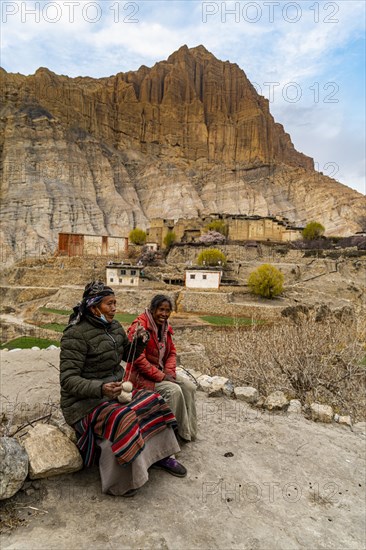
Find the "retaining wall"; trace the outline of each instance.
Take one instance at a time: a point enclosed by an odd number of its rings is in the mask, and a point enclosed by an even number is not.
[[[281,317],[281,311],[285,306],[281,299],[275,304],[259,304],[255,303],[251,304],[234,301],[234,294],[230,292],[229,293],[208,291],[183,291],[180,292],[177,304],[177,312],[202,313],[213,315],[239,316],[257,319],[265,319],[274,320]]]

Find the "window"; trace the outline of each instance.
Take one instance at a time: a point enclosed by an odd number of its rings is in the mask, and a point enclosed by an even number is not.
[[[114,282],[114,278],[112,277],[110,277],[110,282],[114,283],[112,282]]]
[[[136,275],[136,270],[131,270],[130,273],[132,275]]]
[[[120,272],[121,275],[125,275],[126,274],[126,270],[125,269],[121,269]]]
[[[119,278],[119,283],[122,283],[123,281],[123,279],[121,278]]]
[[[207,279],[207,275],[205,274],[203,274],[202,277],[203,280],[206,280]]]
[[[195,279],[195,274],[190,274],[190,279]]]
[[[134,283],[134,279],[132,277],[130,280],[131,285],[132,284]]]

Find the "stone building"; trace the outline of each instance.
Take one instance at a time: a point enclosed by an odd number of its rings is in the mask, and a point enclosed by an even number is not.
[[[303,228],[292,227],[285,219],[278,219],[274,217],[248,216],[242,215],[230,215],[222,218],[227,225],[228,231],[228,239],[234,241],[242,241],[253,240],[264,241],[287,242],[301,238],[301,232]]]
[[[187,219],[181,218],[175,222],[171,219],[153,218],[150,223],[150,227],[147,230],[149,241],[156,242],[159,247],[164,247],[164,239],[171,230],[175,233],[177,242],[193,242],[198,240],[200,236],[206,232],[206,227],[211,221],[218,220],[222,221],[226,224],[227,230],[227,236],[229,241],[261,241],[288,242],[303,238],[301,237],[302,227],[295,227],[291,225],[288,219],[269,216],[265,217],[257,216],[218,214],[212,214],[199,218],[191,218]]]
[[[150,226],[147,230],[148,242],[153,244],[153,242],[157,244],[158,248],[162,248],[164,245],[164,240],[169,231],[174,231],[175,223],[173,219],[153,218],[150,222]]]
[[[128,248],[128,238],[124,237],[92,235],[88,234],[63,233],[59,233],[58,238],[58,252],[60,255],[75,256],[105,256],[117,258],[127,252]]]

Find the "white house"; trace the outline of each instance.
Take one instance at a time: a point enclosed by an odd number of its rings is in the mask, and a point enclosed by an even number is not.
[[[146,242],[144,246],[145,246],[147,250],[153,251],[157,251],[158,249],[158,244],[155,242]]]
[[[140,281],[141,271],[143,270],[143,266],[139,265],[136,266],[128,264],[122,263],[124,262],[118,263],[110,262],[106,267],[106,281],[108,285],[110,284],[116,286],[120,285],[123,286],[138,286]]]
[[[218,289],[220,285],[222,274],[222,270],[215,268],[211,269],[205,268],[190,268],[185,270],[185,286],[188,288],[211,289]]]

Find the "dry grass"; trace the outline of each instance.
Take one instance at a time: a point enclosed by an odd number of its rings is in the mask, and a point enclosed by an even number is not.
[[[297,398],[305,405],[315,401],[332,405],[335,411],[341,414],[350,414],[354,421],[366,419],[366,400],[365,396],[366,378],[365,354],[366,318],[349,318],[340,320],[332,316],[320,322],[316,322],[305,317],[297,322],[287,321],[268,327],[255,327],[245,330],[239,327],[232,331],[215,332],[215,339],[207,333],[203,343],[212,366],[211,374],[220,374],[228,377],[237,385],[248,385],[256,387],[262,395],[268,395],[271,391],[282,390],[290,398]]]
[[[10,502],[7,500],[0,503],[0,534],[9,532],[13,530],[22,525],[26,525],[25,519],[20,518],[19,514],[14,502]]]

